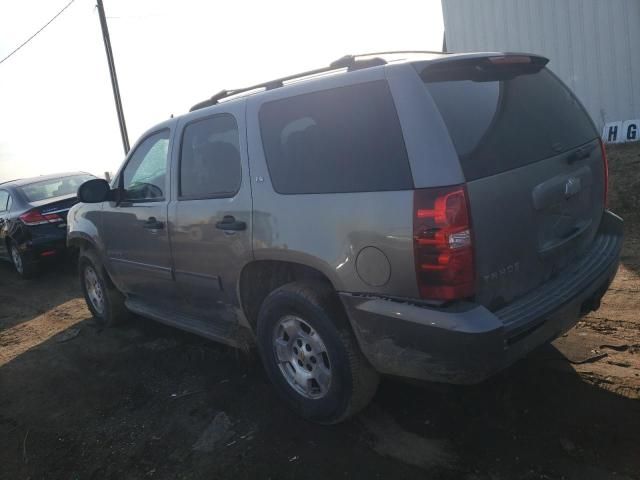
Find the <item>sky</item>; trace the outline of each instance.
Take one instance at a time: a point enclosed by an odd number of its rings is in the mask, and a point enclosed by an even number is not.
[[[186,0],[104,0],[126,121],[131,145],[151,126],[174,115],[185,113],[194,104],[221,90],[246,86],[301,71],[324,66],[345,54],[400,49],[441,50],[443,27],[440,0],[351,1],[337,0],[310,2],[284,0],[258,1],[236,0],[232,2]],[[124,157],[95,0],[76,0],[67,10],[33,40],[0,66],[0,182],[15,178],[78,170],[100,175],[117,170]],[[0,0],[0,59],[24,41],[62,8],[70,0]]]

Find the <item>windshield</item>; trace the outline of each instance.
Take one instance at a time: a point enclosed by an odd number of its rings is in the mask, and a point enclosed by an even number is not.
[[[30,203],[57,197],[65,196],[77,193],[79,186],[86,181],[96,177],[86,174],[81,175],[77,175],[50,179],[32,183],[21,187],[22,192]]]

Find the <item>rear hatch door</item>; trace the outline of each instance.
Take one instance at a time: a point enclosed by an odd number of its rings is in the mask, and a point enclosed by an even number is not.
[[[537,287],[566,268],[584,252],[595,236],[604,208],[605,169],[598,134],[586,111],[566,86],[544,66],[548,60],[539,57],[506,55],[437,63],[419,72],[448,129],[466,179],[473,227],[476,271],[476,301],[492,309],[497,309]]]

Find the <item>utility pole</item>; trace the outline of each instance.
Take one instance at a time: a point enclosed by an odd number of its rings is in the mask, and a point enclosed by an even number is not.
[[[129,141],[121,99],[113,56],[106,18],[102,0],[97,0],[97,5],[101,26],[110,74],[116,108],[125,155],[129,152],[130,148]]]

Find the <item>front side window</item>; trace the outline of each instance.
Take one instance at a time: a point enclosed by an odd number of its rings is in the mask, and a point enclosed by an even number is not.
[[[0,212],[3,212],[8,210],[9,198],[9,194],[7,191],[1,190],[0,191]]]
[[[169,140],[169,129],[154,134],[148,137],[140,144],[132,155],[122,174],[122,186],[125,192],[125,200],[141,200],[150,201],[163,199],[165,195],[165,185]]]
[[[194,122],[186,126],[183,134],[180,163],[180,197],[187,198],[228,197],[234,195],[239,190],[241,181],[241,165],[238,128],[235,118],[229,114],[222,114]]]
[[[329,193],[406,190],[414,187],[401,127],[389,88],[385,80],[365,83],[306,94],[265,103],[259,111],[260,126],[265,154],[274,190],[284,194]]]

